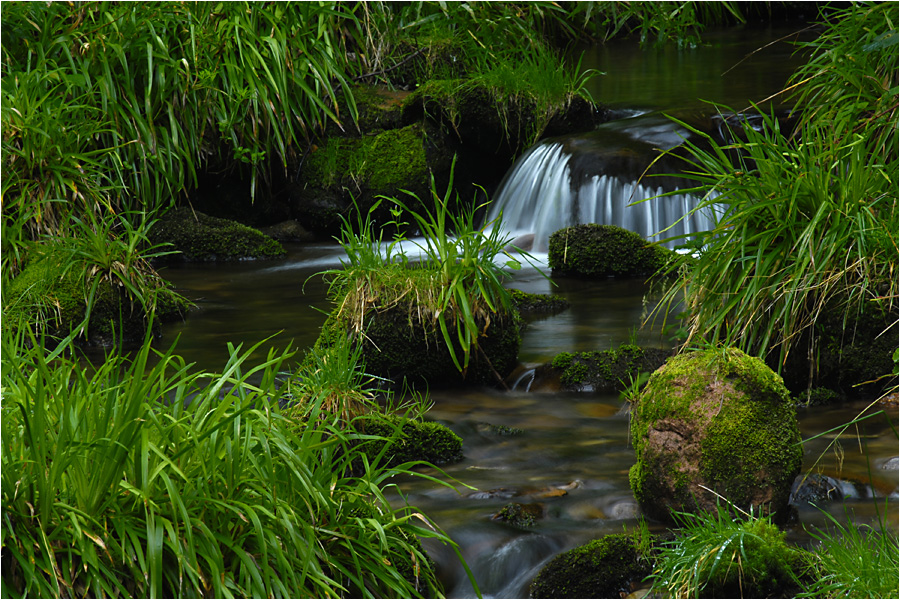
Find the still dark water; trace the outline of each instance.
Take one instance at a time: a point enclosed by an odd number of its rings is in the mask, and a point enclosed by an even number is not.
[[[627,441],[628,419],[617,396],[585,393],[525,392],[521,387],[511,392],[479,389],[430,392],[435,405],[428,417],[447,425],[464,439],[465,460],[444,469],[457,483],[457,491],[420,482],[403,483],[410,502],[431,517],[459,544],[486,597],[528,597],[528,582],[543,564],[558,553],[602,535],[634,527],[639,515],[626,478],[635,456]],[[178,352],[201,368],[218,371],[227,357],[227,343],[250,345],[271,336],[254,358],[263,359],[268,347],[311,347],[330,307],[319,271],[340,266],[341,248],[330,244],[288,245],[289,256],[279,261],[169,267],[162,273],[200,306],[185,322],[165,326],[163,346],[179,336]],[[713,45],[688,51],[640,49],[634,42],[622,42],[589,51],[582,64],[608,73],[594,81],[592,95],[625,113],[667,110],[703,111],[707,99],[741,108],[778,90],[799,60],[789,45],[780,42],[752,56],[725,76],[721,74],[757,48],[789,32],[728,30],[708,36]],[[666,348],[671,342],[658,323],[644,325],[644,318],[654,302],[646,299],[647,287],[640,281],[585,282],[554,278],[555,287],[532,268],[516,274],[510,285],[527,291],[558,294],[571,301],[571,309],[554,316],[530,321],[524,331],[520,359],[524,369],[547,361],[560,351],[606,350],[627,341]],[[835,449],[831,433],[804,444],[804,469],[847,480],[850,499],[827,508],[840,519],[849,510],[860,523],[874,518],[873,493],[896,528],[898,472],[892,458],[898,457],[897,407],[888,407],[882,415],[850,430]],[[798,411],[803,438],[811,438],[854,418],[867,403]],[[545,517],[531,530],[519,530],[491,520],[491,516],[508,502],[542,502]],[[472,596],[472,590],[450,549],[428,546],[438,563],[450,597]],[[802,543],[808,539],[802,527],[825,525],[821,512],[804,508],[788,537]],[[498,435],[487,424],[521,429],[520,435]]]

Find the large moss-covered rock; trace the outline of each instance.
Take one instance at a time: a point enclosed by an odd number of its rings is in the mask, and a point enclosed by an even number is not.
[[[211,216],[183,207],[168,212],[152,227],[149,237],[154,244],[171,244],[178,254],[169,255],[169,260],[202,261],[224,261],[273,258],[284,255],[285,251],[281,244],[257,230],[230,220]]]
[[[554,274],[571,275],[593,278],[620,277],[635,277],[652,275],[663,266],[671,255],[671,251],[660,246],[651,244],[638,234],[614,225],[592,224],[575,225],[555,232],[550,236],[548,258],[549,264]]]
[[[631,583],[642,579],[650,572],[650,563],[643,559],[632,536],[625,534],[612,534],[555,556],[540,572],[531,583],[530,593],[532,598],[620,598],[629,591]]]
[[[580,390],[587,388],[597,391],[623,390],[643,372],[653,372],[665,363],[666,358],[670,355],[670,351],[653,348],[644,348],[631,344],[622,344],[618,348],[602,351],[557,354],[551,362],[551,367],[559,374],[560,384],[567,389]]]
[[[748,356],[736,349],[727,348],[687,353],[674,357],[652,375],[642,393],[633,405],[631,415],[631,437],[637,460],[630,472],[631,487],[645,514],[657,520],[670,520],[671,511],[697,512],[715,510],[722,498],[745,510],[786,517],[792,482],[802,466],[801,438],[789,394],[781,379],[759,359]]]

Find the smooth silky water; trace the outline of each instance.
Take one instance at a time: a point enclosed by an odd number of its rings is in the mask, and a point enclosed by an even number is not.
[[[556,554],[600,536],[635,527],[639,513],[626,478],[635,456],[627,440],[628,418],[619,395],[560,392],[539,385],[526,392],[529,368],[548,361],[560,351],[606,350],[628,341],[665,348],[673,343],[659,322],[643,324],[654,303],[644,282],[610,280],[591,282],[553,277],[554,285],[531,267],[516,273],[510,285],[526,291],[562,295],[572,306],[560,314],[530,320],[522,335],[520,383],[512,392],[483,388],[430,392],[434,406],[427,417],[446,424],[463,438],[465,460],[443,468],[458,491],[420,481],[400,481],[409,501],[430,517],[458,543],[485,596],[528,597],[528,584],[539,568]],[[340,266],[341,249],[334,244],[287,245],[288,257],[274,261],[171,266],[162,273],[200,306],[185,322],[165,325],[162,347],[179,337],[178,352],[202,369],[219,370],[227,357],[227,342],[248,346],[274,335],[251,359],[262,360],[270,347],[296,347],[302,352],[313,344],[330,307],[319,271]],[[727,30],[709,35],[715,46],[680,52],[676,49],[642,50],[630,40],[590,50],[582,64],[608,73],[594,83],[593,96],[626,114],[673,109],[688,111],[707,110],[698,97],[738,105],[763,98],[778,90],[799,60],[784,43],[754,55],[723,78],[721,74],[746,55],[788,32]],[[846,486],[850,500],[830,504],[826,509],[840,519],[850,510],[859,523],[876,519],[873,492],[893,527],[897,528],[897,453],[897,407],[885,407],[886,413],[848,430],[835,449],[831,433],[804,444],[804,472],[813,471],[858,484]],[[868,403],[862,402],[830,408],[802,409],[797,413],[805,440],[853,419]],[[472,587],[449,548],[428,544],[450,597],[472,596]],[[490,519],[508,502],[542,503],[544,516],[533,529],[522,531]],[[805,507],[788,533],[790,540],[807,543],[804,527],[826,525],[821,512]],[[522,430],[516,435],[505,434],[489,425]]]

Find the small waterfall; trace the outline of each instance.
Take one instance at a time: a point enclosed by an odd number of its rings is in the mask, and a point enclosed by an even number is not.
[[[617,225],[655,241],[711,229],[714,223],[714,214],[694,210],[699,202],[695,196],[683,193],[656,199],[659,194],[677,189],[667,177],[666,187],[648,185],[646,181],[660,178],[646,178],[640,182],[636,181],[656,155],[658,147],[676,146],[684,139],[673,126],[663,133],[658,119],[642,127],[634,125],[634,119],[627,119],[628,126],[606,127],[591,133],[540,142],[520,158],[507,175],[500,187],[488,216],[489,221],[502,215],[505,232],[515,237],[534,233],[533,252],[546,252],[550,235],[557,230],[580,223],[593,223]],[[670,248],[678,244],[669,242]]]

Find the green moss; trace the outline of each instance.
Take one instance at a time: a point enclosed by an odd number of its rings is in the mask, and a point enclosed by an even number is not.
[[[367,454],[373,461],[383,450],[387,466],[395,466],[412,461],[425,461],[435,465],[441,465],[459,461],[462,457],[462,439],[445,426],[434,422],[410,420],[396,415],[381,415],[371,414],[358,419],[353,426],[365,434],[391,438],[398,429],[401,433],[393,443],[379,440],[367,442],[364,446]],[[385,444],[390,444],[388,448],[384,449]]]
[[[632,536],[625,534],[613,534],[560,554],[551,560],[533,580],[530,590],[532,598],[620,598],[623,592],[629,592],[631,583],[640,580],[650,572],[650,565],[643,558]]]
[[[10,282],[4,294],[4,327],[17,327],[24,322],[36,326],[38,331],[54,337],[64,337],[80,326],[86,315],[88,298],[91,293],[83,276],[85,268],[84,262],[73,258],[71,251],[62,242],[43,245],[30,260],[21,273]],[[96,288],[88,328],[81,332],[80,339],[92,345],[108,346],[114,343],[130,344],[144,339],[149,321],[146,312],[138,302],[130,298],[125,289],[107,282],[100,282]],[[168,289],[161,289],[157,297],[157,320],[153,322],[154,335],[159,332],[159,322],[185,313],[189,307],[187,300]]]
[[[355,138],[330,137],[323,146],[309,156],[303,168],[303,181],[312,188],[344,187],[357,191],[365,190],[388,195],[397,195],[400,189],[415,190],[429,184],[428,167],[425,154],[424,131],[422,125],[411,125],[401,129],[387,130],[374,135]]]
[[[237,260],[255,258],[271,258],[284,255],[285,251],[281,244],[257,230],[233,221],[208,216],[185,207],[170,211],[159,221],[150,232],[150,239],[155,244],[171,243],[181,253],[180,257],[185,260],[194,261]]]
[[[746,510],[763,503],[766,511],[785,511],[791,485],[801,466],[802,452],[798,427],[788,393],[778,376],[759,359],[747,356],[735,349],[716,349],[677,356],[653,374],[632,410],[631,437],[638,459],[629,476],[635,496],[649,515],[658,519],[668,518],[668,510],[710,510],[717,498],[698,487],[701,483]],[[650,445],[650,429],[673,438],[667,445]],[[662,447],[678,449],[665,451]]]
[[[503,522],[518,528],[524,529],[533,528],[536,524],[537,520],[543,517],[543,507],[538,503],[520,504],[522,503],[509,503],[492,516],[492,520]]]
[[[633,379],[637,378],[641,372],[653,372],[664,363],[670,352],[659,349],[646,349],[630,344],[622,344],[617,348],[604,351],[585,352],[576,354],[560,353],[551,362],[552,367],[560,372],[560,384],[571,389],[581,389],[588,386],[595,390],[625,389]]]
[[[569,302],[560,296],[556,295],[527,293],[516,289],[509,290],[513,306],[522,314],[554,314],[563,311],[569,307]]]
[[[595,278],[618,277],[631,277],[651,275],[664,266],[671,256],[671,251],[657,245],[650,244],[638,234],[617,226],[593,224],[582,224],[560,230],[550,236],[548,257],[549,265],[554,273]]]

